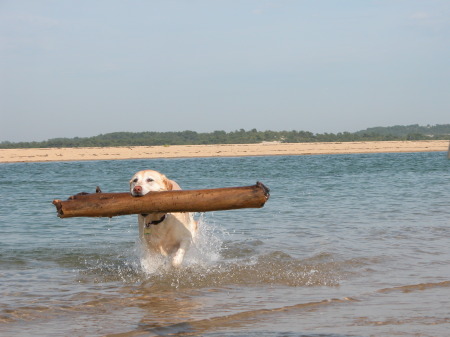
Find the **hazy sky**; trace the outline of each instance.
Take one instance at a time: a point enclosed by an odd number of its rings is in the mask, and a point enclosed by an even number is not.
[[[87,0],[0,0],[0,141],[19,141],[42,140],[58,137],[92,136],[115,131],[174,131],[191,130],[201,132],[245,130],[302,130],[322,133],[360,130],[368,127],[404,124],[450,124],[450,0],[282,0],[274,1],[252,0],[127,0]]]

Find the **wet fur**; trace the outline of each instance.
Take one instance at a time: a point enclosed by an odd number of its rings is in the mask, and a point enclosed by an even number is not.
[[[140,240],[148,254],[154,254],[158,253],[164,256],[170,256],[172,265],[177,268],[182,264],[185,254],[189,248],[195,236],[197,229],[197,224],[193,217],[192,213],[182,212],[184,213],[167,213],[163,221],[158,224],[150,224],[159,221],[163,218],[164,213],[157,213],[145,215],[138,215],[139,231]],[[130,193],[136,197],[142,196],[150,192],[177,190],[181,190],[180,186],[174,181],[169,179],[164,175],[156,171],[150,170],[144,170],[136,173],[130,181]]]

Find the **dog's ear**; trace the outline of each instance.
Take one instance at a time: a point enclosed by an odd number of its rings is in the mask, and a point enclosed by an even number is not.
[[[173,185],[171,181],[172,180],[170,180],[165,176],[164,175],[163,180],[164,184],[167,190],[168,191],[174,190],[173,189]]]

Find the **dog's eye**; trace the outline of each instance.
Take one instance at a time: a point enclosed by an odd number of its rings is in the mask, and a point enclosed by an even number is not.
[[[155,181],[151,178],[147,178],[146,182],[147,181],[148,182],[152,182]]]
[[[132,181],[135,183],[138,181],[138,178],[136,178]]]

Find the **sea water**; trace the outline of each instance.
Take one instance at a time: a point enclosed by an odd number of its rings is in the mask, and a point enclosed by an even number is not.
[[[215,158],[167,159],[0,164],[0,336],[7,336],[275,336],[448,336],[450,329],[450,162],[443,152],[429,153],[373,154]],[[198,240],[188,253],[181,269],[174,269],[164,259],[148,260],[140,251],[136,216],[58,219],[52,200],[65,198],[79,192],[94,192],[97,185],[105,192],[126,192],[131,175],[141,169],[155,169],[177,181],[184,189],[195,189],[244,186],[261,181],[271,189],[271,197],[263,208],[234,210],[196,214],[200,227]]]

